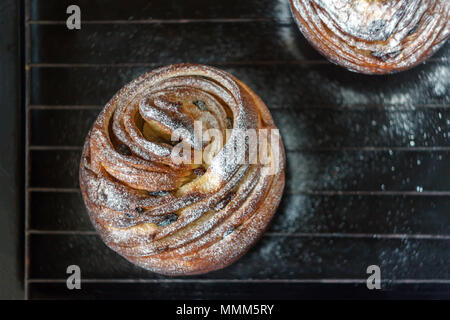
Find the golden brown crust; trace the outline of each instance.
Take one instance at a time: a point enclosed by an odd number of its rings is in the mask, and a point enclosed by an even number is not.
[[[284,186],[285,155],[281,139],[270,136],[272,143],[268,144],[268,161],[252,163],[231,160],[232,150],[243,147],[245,153],[250,151],[247,142],[239,146],[239,130],[255,129],[257,133],[276,128],[269,111],[259,97],[243,83],[221,70],[201,65],[181,64],[157,69],[138,78],[119,91],[110,101],[99,115],[87,137],[80,165],[80,184],[83,197],[93,223],[107,245],[130,261],[144,268],[160,273],[174,275],[199,274],[222,268],[235,261],[253,245],[266,229],[280,201]],[[193,164],[176,162],[172,156],[175,146],[170,137],[175,131],[179,132],[179,145],[189,145],[191,151],[200,150],[207,159]],[[195,137],[194,120],[200,121],[206,129],[217,129],[226,138],[220,151],[211,147],[214,140],[199,142]],[[232,126],[231,135],[224,133]]]
[[[436,52],[443,44],[450,35],[450,1],[444,0],[290,0],[291,7],[295,20],[303,34],[313,46],[331,61],[353,71],[369,74],[385,74],[405,70],[413,67],[422,62]]]

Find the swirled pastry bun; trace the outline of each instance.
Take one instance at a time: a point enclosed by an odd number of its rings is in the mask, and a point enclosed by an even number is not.
[[[243,255],[259,238],[267,227],[280,201],[284,186],[285,157],[282,142],[268,109],[258,96],[246,85],[228,73],[208,66],[181,64],[161,68],[145,74],[124,87],[109,101],[96,120],[85,142],[80,167],[80,184],[84,200],[94,226],[108,246],[136,265],[159,273],[171,275],[200,274],[225,267]],[[250,134],[256,132],[257,140]]]
[[[353,71],[369,74],[384,74],[409,69],[422,62],[436,52],[443,44],[450,35],[450,0],[290,0],[291,7],[294,18],[303,34],[315,48],[331,61]]]

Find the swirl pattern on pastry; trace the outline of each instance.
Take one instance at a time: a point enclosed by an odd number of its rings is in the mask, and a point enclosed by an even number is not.
[[[251,247],[265,230],[279,204],[284,186],[284,150],[280,137],[267,146],[268,162],[249,163],[234,156],[237,148],[244,148],[244,154],[248,155],[249,143],[239,143],[240,130],[276,129],[269,111],[259,97],[243,83],[229,74],[215,68],[199,65],[181,64],[161,68],[145,74],[124,87],[111,99],[99,115],[86,139],[80,165],[80,187],[92,222],[106,244],[130,261],[144,268],[160,273],[172,275],[199,274],[222,268],[235,261]],[[193,150],[201,150],[204,158],[195,163],[173,161],[174,144],[187,146]],[[207,141],[196,138],[194,121],[200,121],[203,126],[202,130],[215,129],[225,133],[221,149],[213,148],[213,138]],[[271,175],[263,171],[269,167],[277,169]],[[171,141],[175,132],[179,133],[179,141]]]
[[[446,0],[290,0],[291,8],[294,18],[303,34],[311,44],[330,60],[353,71],[369,74],[384,74],[408,69],[422,62],[436,52],[450,35],[450,1]]]

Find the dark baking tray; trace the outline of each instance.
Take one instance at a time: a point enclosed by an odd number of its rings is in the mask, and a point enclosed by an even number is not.
[[[349,72],[326,61],[305,40],[292,21],[287,0],[178,1],[158,0],[109,1],[27,0],[25,4],[25,27],[26,193],[25,205],[26,213],[25,280],[26,298],[143,298],[147,299],[336,298],[450,298],[450,42],[426,63],[410,71],[388,76],[367,76]],[[177,62],[205,63],[224,69],[240,78],[258,93],[270,108],[283,137],[287,151],[287,184],[283,201],[269,230],[250,252],[230,267],[204,275],[174,278],[158,275],[133,266],[104,245],[91,226],[78,189],[78,163],[84,137],[99,111],[118,89],[139,75],[156,67]],[[82,30],[69,31],[65,25],[66,9],[69,4],[78,4],[82,12]],[[366,268],[374,263],[382,269],[382,291],[369,291],[366,287]],[[68,290],[65,285],[67,265],[82,267],[82,290]]]

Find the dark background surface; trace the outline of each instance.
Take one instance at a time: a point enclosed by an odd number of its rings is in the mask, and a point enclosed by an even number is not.
[[[9,114],[2,115],[2,137],[10,135],[2,147],[2,173],[8,180],[2,180],[2,218],[9,223],[0,225],[2,241],[16,246],[0,246],[7,259],[0,261],[2,296],[23,297],[20,287],[25,284],[25,298],[146,298],[150,299],[225,298],[450,298],[450,141],[450,46],[449,42],[425,64],[404,73],[378,77],[355,74],[329,63],[310,47],[292,21],[286,0],[193,1],[88,1],[26,0],[24,103],[26,122],[25,170],[22,170],[20,116],[17,97],[11,101]],[[84,137],[101,108],[116,91],[139,75],[161,65],[180,62],[193,62],[214,65],[236,75],[258,93],[269,107],[283,136],[287,152],[287,183],[284,198],[270,229],[250,252],[232,266],[206,275],[176,278],[164,277],[135,267],[107,248],[95,234],[84,209],[78,187],[78,163]],[[1,63],[9,79],[15,75],[19,47],[13,33],[2,38],[2,47],[13,42],[13,48]],[[375,292],[365,288],[366,268],[372,264],[380,265],[382,272],[383,290]],[[72,263],[81,267],[83,279],[82,290],[70,291],[65,288],[66,269]],[[79,4],[82,12],[82,30],[70,31],[64,26],[68,4]],[[24,256],[21,244],[21,176],[26,172],[25,223],[26,243]],[[15,80],[0,88],[2,97],[21,90]],[[15,1],[7,1],[13,12]],[[23,255],[28,263],[22,270]],[[26,282],[19,282],[24,272]]]
[[[23,299],[24,295],[23,284],[23,177],[23,144],[22,140],[23,124],[23,117],[20,98],[21,93],[20,74],[20,68],[19,9],[18,2],[14,0],[5,0],[0,2],[0,27],[2,31],[0,38],[0,99],[1,103],[0,112],[0,135],[1,139],[0,148],[0,299]]]

